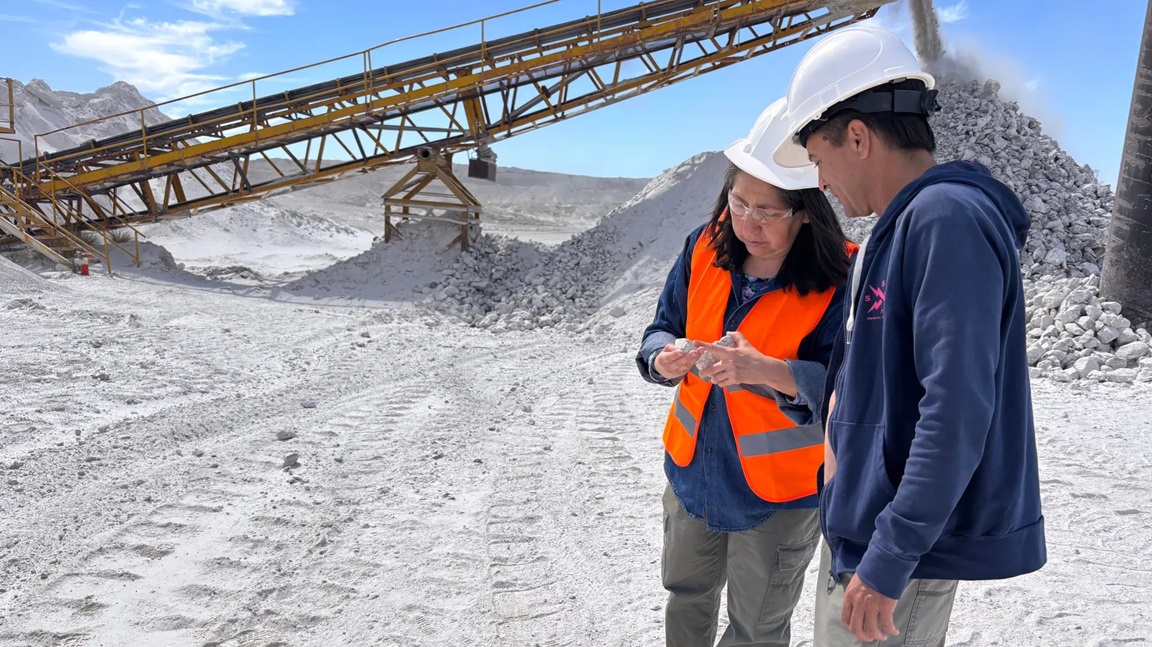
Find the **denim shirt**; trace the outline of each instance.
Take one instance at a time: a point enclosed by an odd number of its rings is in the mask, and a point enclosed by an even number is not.
[[[784,503],[774,503],[763,500],[748,487],[740,462],[735,439],[728,417],[724,389],[712,386],[697,431],[696,450],[688,466],[680,467],[665,453],[665,472],[673,491],[689,516],[705,522],[708,530],[714,532],[738,532],[758,527],[777,510],[816,509],[818,500],[816,495]],[[843,286],[838,286],[830,304],[815,330],[803,339],[798,350],[799,360],[787,360],[797,385],[798,395],[794,398],[775,392],[778,407],[797,424],[815,424],[821,419],[826,367],[839,328],[844,295]],[[703,227],[691,234],[670,272],[662,293],[653,323],[646,328],[636,360],[639,371],[646,381],[674,387],[680,380],[666,380],[653,369],[652,361],[666,345],[685,335],[689,277],[693,249]],[[750,300],[744,300],[740,292],[744,277],[738,272],[732,272],[733,291],[726,306],[724,331],[736,330],[761,295],[777,289],[772,281]]]

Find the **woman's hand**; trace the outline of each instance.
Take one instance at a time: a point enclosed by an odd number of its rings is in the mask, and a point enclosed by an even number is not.
[[[681,351],[671,344],[667,345],[657,356],[653,362],[653,366],[660,375],[669,381],[684,377],[692,368],[704,352],[703,346],[696,342],[696,348],[689,352]]]
[[[786,362],[761,354],[740,332],[732,332],[728,334],[736,344],[732,347],[726,347],[713,344],[705,344],[704,348],[720,360],[700,373],[701,378],[708,379],[717,386],[726,387],[744,384],[757,384],[766,385],[793,396],[795,395],[795,384],[789,367]]]

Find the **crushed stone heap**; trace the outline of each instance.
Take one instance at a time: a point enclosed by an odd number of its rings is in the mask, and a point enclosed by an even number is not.
[[[615,266],[614,244],[617,238],[612,227],[598,227],[553,248],[500,236],[482,235],[444,271],[444,275],[425,304],[463,323],[497,332],[546,328],[579,321],[599,308],[603,287],[609,279],[608,271]]]
[[[998,82],[942,83],[939,100],[944,109],[933,117],[933,124],[938,134],[938,160],[966,159],[980,162],[989,168],[993,174],[1016,192],[1032,216],[1032,226],[1021,260],[1026,277],[1053,276],[1085,277],[1099,274],[1103,262],[1107,230],[1114,203],[1114,196],[1110,186],[1100,183],[1091,167],[1079,164],[1050,137],[1044,134],[1038,121],[1022,113],[1015,102],[1000,101]]]
[[[424,304],[460,322],[498,332],[554,327],[575,331],[585,327],[591,315],[604,308],[616,313],[619,307],[604,303],[610,292],[617,297],[662,285],[668,269],[690,231],[704,222],[719,191],[727,163],[720,153],[698,154],[652,180],[641,192],[600,220],[597,225],[554,247],[483,234],[446,269]]]
[[[1121,303],[1101,300],[1098,292],[1099,276],[1084,278],[1059,278],[1043,277],[1027,286],[1028,344],[1028,358],[1033,377],[1050,377],[1057,381],[1068,382],[1084,379],[1092,381],[1130,383],[1137,381],[1152,382],[1152,335],[1143,328],[1133,328],[1133,323],[1123,316]]]
[[[999,99],[1000,85],[994,81],[947,81],[938,85],[941,110],[931,118],[938,145],[937,161],[971,160],[981,163],[1018,195],[1031,216],[1032,224],[1025,247],[1020,256],[1025,278],[1056,276],[1081,278],[1100,274],[1105,251],[1107,229],[1114,204],[1114,195],[1110,186],[1099,182],[1092,168],[1080,165],[1043,131],[1037,120],[1021,112],[1017,104]],[[876,218],[842,222],[850,237],[858,242],[871,230]]]

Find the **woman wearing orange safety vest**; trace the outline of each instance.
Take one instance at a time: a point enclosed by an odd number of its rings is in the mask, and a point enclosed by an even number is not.
[[[646,330],[636,363],[646,381],[677,387],[663,433],[668,484],[664,496],[662,579],[669,596],[666,608],[666,644],[670,647],[711,647],[715,643],[722,589],[728,588],[728,624],[719,645],[788,646],[791,616],[820,536],[817,517],[816,474],[823,460],[823,434],[819,422],[827,362],[842,316],[842,290],[853,251],[823,193],[818,190],[815,168],[783,169],[771,160],[785,128],[782,99],[765,110],[747,138],[738,141],[724,151],[731,164],[710,220],[691,233],[668,277],[653,322]],[[719,361],[701,369],[696,364],[707,351]],[[694,351],[676,349],[677,339],[691,339]],[[735,342],[732,348],[713,345],[726,333]]]

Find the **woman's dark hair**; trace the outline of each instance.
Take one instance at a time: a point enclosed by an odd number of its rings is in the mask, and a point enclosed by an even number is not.
[[[847,239],[826,196],[818,189],[789,190],[777,189],[787,205],[797,218],[802,210],[807,213],[810,221],[802,226],[775,279],[780,289],[794,289],[801,297],[813,291],[820,292],[836,286],[847,279],[849,264],[846,248]],[[727,207],[729,193],[740,170],[731,163],[725,177],[723,188],[715,203],[712,216],[706,230],[712,239],[711,245],[716,254],[715,266],[730,271],[741,271],[748,254],[747,249],[734,232],[731,218],[720,219]]]

